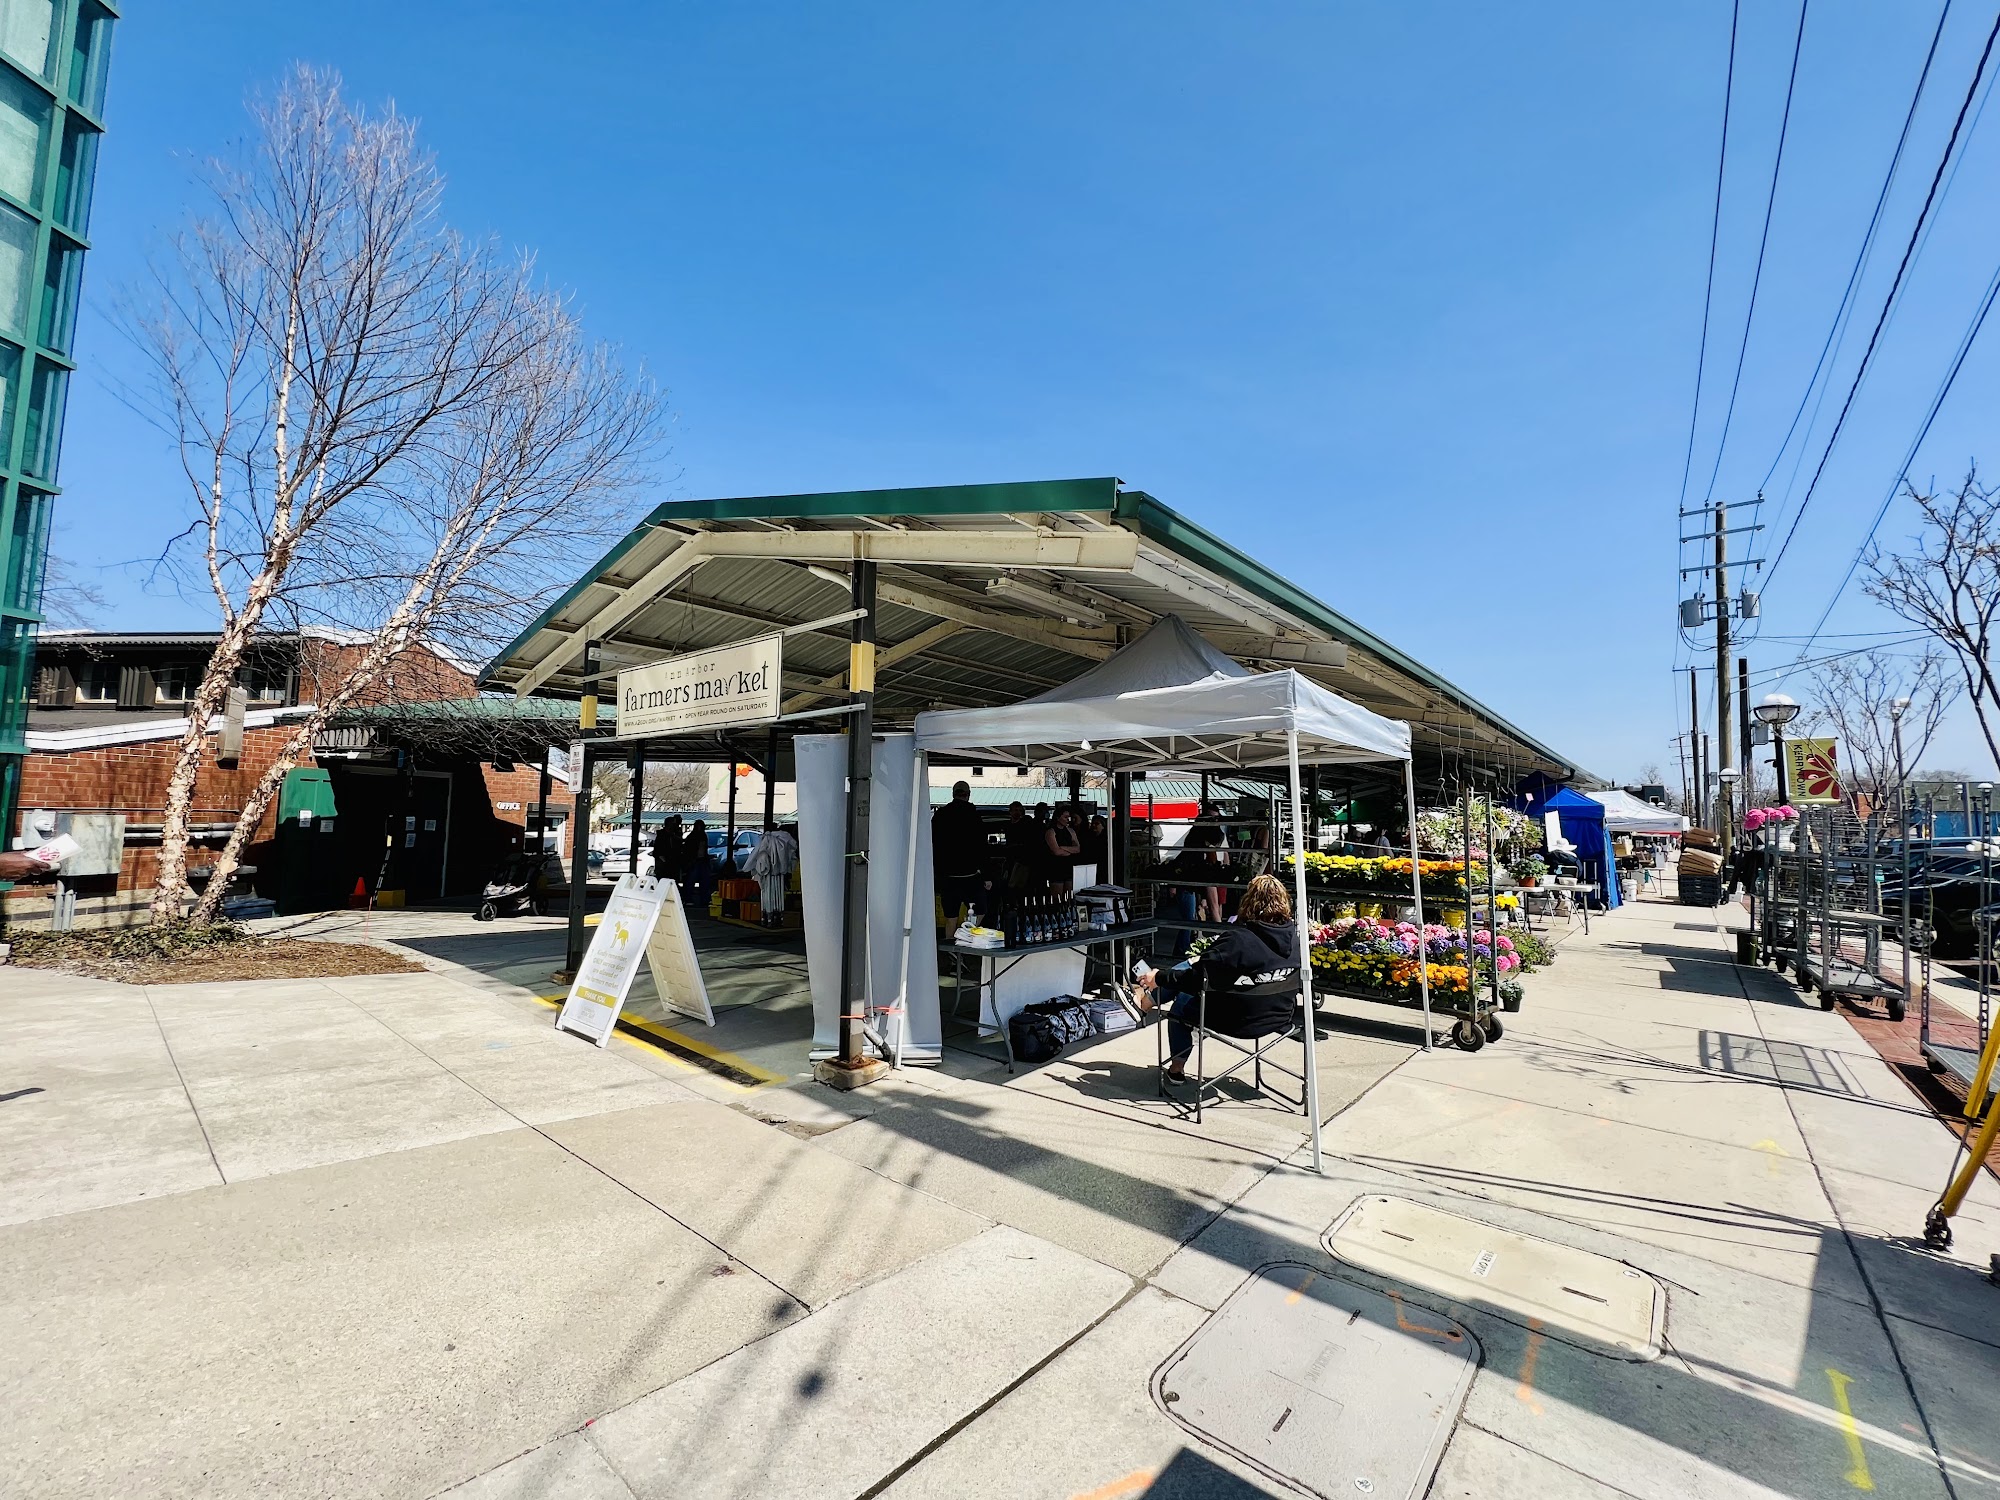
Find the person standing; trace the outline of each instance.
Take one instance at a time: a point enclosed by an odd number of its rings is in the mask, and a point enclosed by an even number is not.
[[[1022,802],[1016,801],[1010,804],[1006,834],[1007,888],[1011,896],[1017,898],[1030,894],[1041,867],[1041,830],[1027,817]]]
[[[1046,858],[1046,876],[1051,894],[1059,898],[1068,898],[1073,890],[1074,871],[1081,849],[1069,806],[1056,808],[1051,822],[1044,835]]]
[[[932,820],[934,876],[947,928],[955,926],[961,908],[981,912],[985,910],[984,877],[986,839],[982,815],[971,800],[969,783],[961,780],[953,784],[951,800],[935,810]]]
[[[696,819],[683,841],[680,880],[684,898],[695,910],[705,910],[708,892],[711,885],[712,863],[705,820]]]
[[[679,880],[683,859],[684,829],[679,815],[672,815],[665,820],[655,836],[653,844],[653,877],[658,880]]]

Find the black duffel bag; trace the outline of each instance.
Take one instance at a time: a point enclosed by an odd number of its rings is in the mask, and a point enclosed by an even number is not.
[[[1026,1005],[1009,1020],[1010,1051],[1017,1062],[1037,1064],[1055,1057],[1068,1045],[1091,1034],[1092,1029],[1088,1002],[1073,996],[1064,996]]]

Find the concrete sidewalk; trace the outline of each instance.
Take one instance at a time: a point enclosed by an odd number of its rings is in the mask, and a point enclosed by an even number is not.
[[[1404,1342],[1453,1319],[1478,1347],[1479,1367],[1416,1494],[1470,1497],[2000,1495],[2000,1292],[1980,1275],[2000,1242],[2000,1189],[1979,1183],[1948,1257],[1920,1249],[1922,1215],[1944,1181],[1955,1142],[1839,1015],[1822,1013],[1773,973],[1737,967],[1711,914],[1649,903],[1597,920],[1539,975],[1500,1044],[1423,1055],[1386,1025],[1322,1042],[1330,1156],[1325,1177],[1304,1170],[1293,1115],[1229,1105],[1194,1131],[1137,1089],[1153,1039],[1127,1035],[1013,1079],[984,1063],[902,1076],[850,1097],[803,1085],[751,1088],[626,1041],[602,1052],[556,1034],[534,996],[489,971],[145,990],[0,970],[0,1017],[15,1044],[0,1068],[0,1394],[0,1492],[29,1495],[742,1496],[1202,1496],[1294,1493],[1247,1449],[1217,1446],[1158,1399],[1152,1379],[1264,1265],[1289,1263],[1335,1287],[1394,1291],[1395,1321],[1380,1332],[1384,1379]],[[1337,1261],[1325,1235],[1359,1198],[1404,1199],[1619,1260],[1666,1285],[1662,1358],[1635,1363]]]

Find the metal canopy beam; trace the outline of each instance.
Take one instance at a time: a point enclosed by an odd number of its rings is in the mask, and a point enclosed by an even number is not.
[[[608,636],[707,560],[726,557],[829,562],[867,561],[918,566],[969,565],[1114,572],[1130,570],[1138,558],[1138,537],[1122,531],[1083,535],[1025,531],[872,531],[831,529],[818,531],[742,532],[705,531],[691,536],[631,584],[620,587],[614,598],[522,675],[514,692],[526,697],[558,674],[587,642]]]

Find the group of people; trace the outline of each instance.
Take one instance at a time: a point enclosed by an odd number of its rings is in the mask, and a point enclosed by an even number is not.
[[[1004,850],[997,863],[991,860],[984,816],[971,799],[970,783],[961,780],[953,785],[951,800],[934,811],[932,825],[934,870],[942,906],[949,919],[962,909],[990,914],[1000,907],[1038,896],[1066,897],[1074,894],[1078,867],[1090,867],[1102,879],[1109,841],[1108,826],[1102,812],[1094,808],[1086,814],[1068,804],[1039,804],[1031,815],[1019,800],[1010,805],[1004,832]]]
[[[701,910],[715,884],[717,873],[710,851],[708,831],[704,820],[697,819],[688,827],[677,813],[667,818],[653,838],[653,874],[656,879],[672,879],[679,885],[684,902]]]

